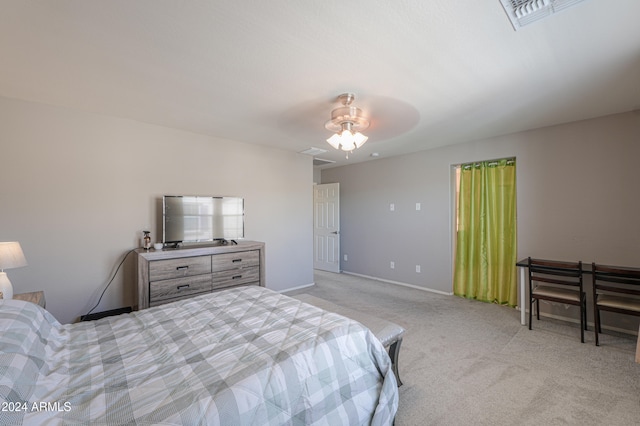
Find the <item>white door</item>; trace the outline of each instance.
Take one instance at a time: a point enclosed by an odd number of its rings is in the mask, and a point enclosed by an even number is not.
[[[340,234],[339,183],[334,183],[330,184],[323,184],[314,186],[314,268],[332,272],[340,272]]]

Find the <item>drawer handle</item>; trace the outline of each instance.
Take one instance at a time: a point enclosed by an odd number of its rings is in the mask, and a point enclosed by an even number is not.
[[[176,270],[188,270],[189,266],[188,265],[186,266],[182,266],[176,267]]]
[[[190,285],[188,284],[184,284],[186,285],[181,285],[177,286],[177,290],[180,290],[185,289],[190,287]]]
[[[242,275],[235,275],[237,276],[233,276],[232,279],[238,279],[242,278]]]
[[[233,263],[241,262],[242,261],[241,257],[240,259],[233,259],[232,262]]]

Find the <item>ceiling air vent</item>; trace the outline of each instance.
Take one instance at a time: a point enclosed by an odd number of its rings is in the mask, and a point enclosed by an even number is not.
[[[309,149],[302,151],[299,152],[299,153],[313,156],[327,152],[328,151],[320,148],[312,147],[310,147]]]
[[[585,0],[500,0],[515,30],[517,30],[524,26],[549,16]]]

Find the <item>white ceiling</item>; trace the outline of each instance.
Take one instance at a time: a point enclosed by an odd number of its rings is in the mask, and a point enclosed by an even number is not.
[[[640,108],[640,0],[589,0],[515,32],[498,0],[364,0],[272,1],[68,0],[0,0],[0,96],[34,101],[135,120],[245,142],[301,151],[313,146],[329,150],[320,157],[337,161],[336,165],[369,160],[373,151],[384,157]],[[369,141],[345,160],[345,153],[333,150],[324,140],[331,135],[324,127],[338,94],[354,91],[357,105],[370,117]]]

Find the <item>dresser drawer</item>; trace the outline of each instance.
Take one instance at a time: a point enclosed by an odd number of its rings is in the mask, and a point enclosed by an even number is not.
[[[240,269],[234,269],[214,272],[212,273],[213,281],[213,288],[215,289],[245,284],[255,282],[259,282],[260,278],[259,266],[253,266]]]
[[[157,281],[161,280],[185,277],[203,274],[207,274],[211,272],[211,256],[201,256],[197,257],[190,257],[153,261],[149,263],[149,281]]]
[[[250,267],[259,265],[259,250],[252,250],[250,251],[245,251],[233,253],[228,253],[211,256],[211,261],[212,271],[220,271],[229,269]]]
[[[150,283],[150,305],[168,299],[172,299],[186,297],[190,297],[196,294],[208,292],[212,292],[212,276],[209,274],[192,277],[175,279],[159,281]]]

